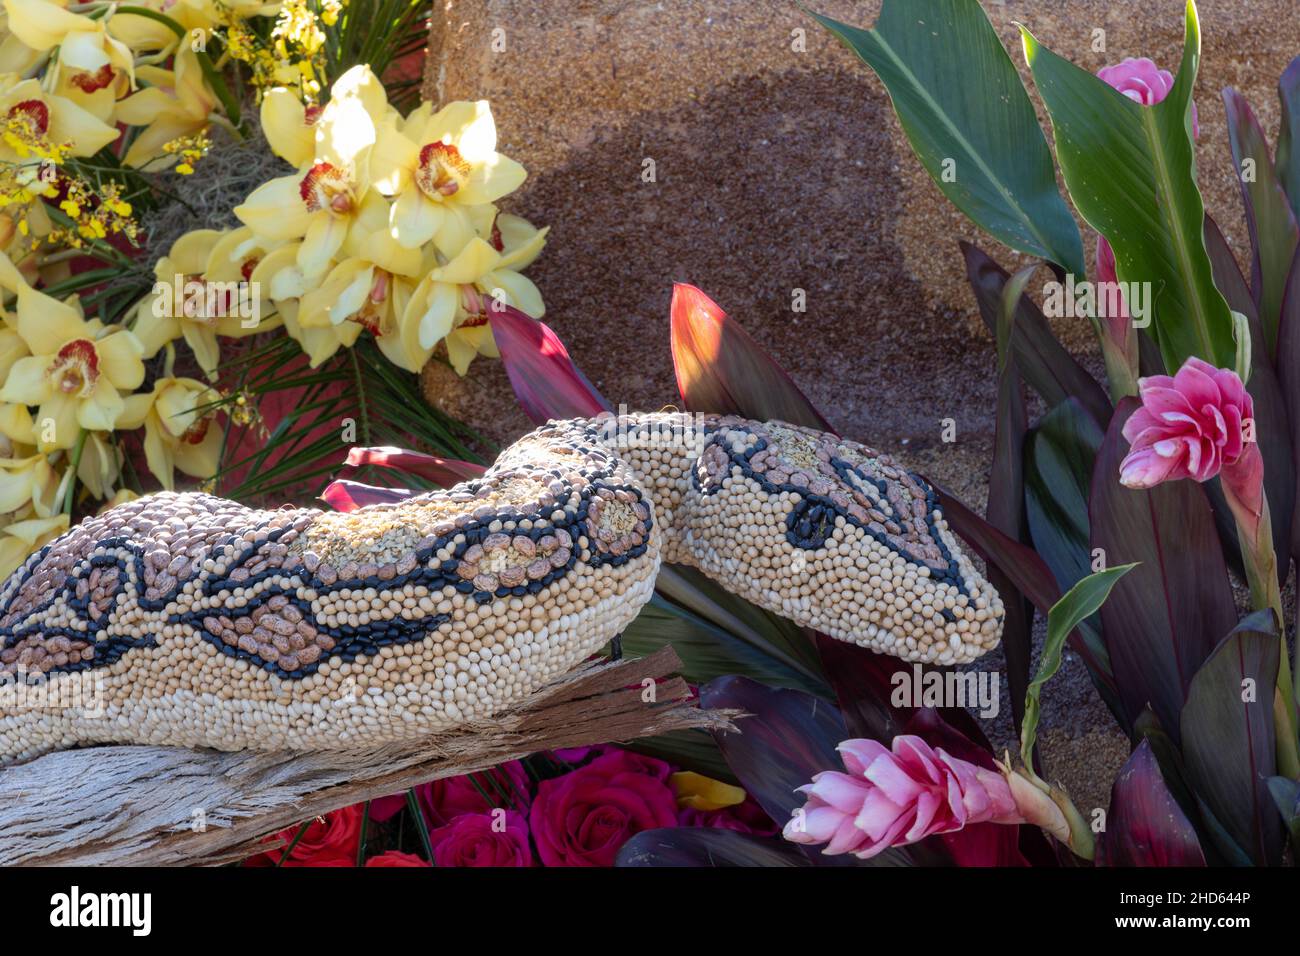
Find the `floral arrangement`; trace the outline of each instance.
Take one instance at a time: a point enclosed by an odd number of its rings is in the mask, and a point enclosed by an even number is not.
[[[401,60],[423,50],[424,15],[412,0],[286,0],[280,3],[154,0],[133,4],[6,0],[0,34],[0,577],[84,514],[188,477],[206,489],[239,486],[239,475],[298,482],[324,427],[337,439],[341,414],[321,396],[354,375],[365,382],[348,400],[405,412],[364,421],[368,439],[387,425],[390,435],[464,453],[458,426],[421,407],[415,375],[436,352],[462,374],[476,355],[496,355],[486,314],[507,304],[541,317],[542,296],[522,272],[543,248],[546,233],[495,205],[524,181],[524,168],[496,151],[496,127],[487,101],[408,107],[415,81],[402,77]],[[148,223],[184,200],[185,184],[216,149],[234,150],[255,133],[265,138],[278,172],[234,208],[235,228],[195,228],[156,250]]]
[[[666,828],[709,829],[770,836],[779,828],[740,787],[677,768],[663,760],[612,745],[549,751],[478,773],[432,781],[407,792],[341,809],[266,838],[271,847],[245,860],[245,866],[486,867],[584,867],[613,865],[623,847],[638,833]]]

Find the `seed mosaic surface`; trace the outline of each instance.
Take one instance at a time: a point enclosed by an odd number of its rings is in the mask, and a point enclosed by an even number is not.
[[[257,511],[208,495],[165,493],[142,498],[89,519],[35,554],[0,589],[0,761],[82,743],[108,741],[242,748],[319,748],[360,746],[430,733],[489,717],[590,656],[624,628],[650,596],[661,559],[696,565],[729,589],[769,609],[839,638],[907,659],[949,663],[971,660],[998,643],[1002,612],[996,595],[959,549],[924,482],[872,450],[809,429],[730,418],[659,414],[550,423],[507,448],[484,477],[452,489],[344,514],[297,508]],[[65,692],[57,705],[32,704],[29,685]]]

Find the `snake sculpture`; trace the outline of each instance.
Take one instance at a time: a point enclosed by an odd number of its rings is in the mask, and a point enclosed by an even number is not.
[[[801,625],[904,660],[947,664],[971,661],[998,644],[1002,602],[959,547],[925,481],[869,448],[809,428],[730,417],[653,414],[551,422],[510,445],[483,476],[450,489],[341,513],[294,507],[262,512],[210,495],[163,493],[143,497],[86,520],[30,557],[0,588],[0,764],[82,744],[106,742],[242,749],[339,749],[429,735],[496,714],[578,664],[623,631],[650,597],[661,560],[695,566],[730,591]]]

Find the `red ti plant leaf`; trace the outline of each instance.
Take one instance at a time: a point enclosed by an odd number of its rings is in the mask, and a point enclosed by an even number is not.
[[[1289,435],[1293,451],[1300,446],[1300,248],[1298,248],[1288,276],[1279,330],[1276,365],[1281,389],[1288,415]],[[1293,523],[1290,534],[1279,538],[1275,530],[1275,542],[1289,540],[1292,556],[1300,563],[1300,521],[1293,514]],[[1268,482],[1271,458],[1265,455],[1265,473],[1266,489],[1270,495],[1270,511],[1272,508],[1270,486]],[[1292,489],[1293,501],[1300,497],[1300,485]],[[1297,473],[1300,463],[1292,467],[1292,474],[1300,477]]]
[[[1188,778],[1200,800],[1221,829],[1210,829],[1214,840],[1229,838],[1235,846],[1219,847],[1230,858],[1235,847],[1245,852],[1256,865],[1279,865],[1282,852],[1282,822],[1267,782],[1275,773],[1274,695],[1281,647],[1269,611],[1260,611],[1248,616],[1218,644],[1193,678],[1181,716],[1182,749]]]
[[[1252,372],[1247,387],[1255,406],[1256,439],[1265,463],[1265,488],[1271,513],[1279,576],[1284,584],[1292,552],[1291,533],[1296,494],[1296,475],[1293,454],[1297,421],[1290,412],[1284,384],[1296,385],[1295,363],[1300,362],[1300,345],[1293,337],[1285,340],[1279,328],[1276,369],[1264,348],[1253,348]],[[1214,220],[1206,216],[1204,236],[1215,282],[1233,309],[1247,316],[1253,343],[1263,343],[1264,337],[1255,302],[1226,240]],[[1225,549],[1237,563],[1240,555],[1235,522],[1217,483],[1207,486]],[[1300,322],[1287,322],[1287,311],[1300,303],[1289,290],[1293,280],[1288,277],[1283,302],[1281,323],[1300,332]]]
[[[1051,409],[1071,397],[1077,399],[1100,425],[1105,425],[1113,409],[1105,391],[1092,375],[1084,369],[1056,337],[1045,315],[1029,297],[1025,296],[1018,301],[1011,341],[1016,363],[1027,384],[1037,392]],[[982,318],[991,333],[995,335],[1004,287],[1011,276],[978,247],[963,241],[959,244],[966,263],[967,276]]]
[[[610,406],[572,361],[562,341],[549,327],[515,308],[503,305],[489,310],[489,318],[495,342],[513,388],[524,411],[539,425],[553,419],[593,417],[610,410]]]
[[[752,338],[737,322],[729,320],[721,308],[698,288],[682,283],[675,283],[671,305],[671,346],[678,388],[688,408],[697,412],[741,415],[760,421],[777,420],[833,432],[832,428],[775,361]]]
[[[1119,465],[1129,447],[1120,430],[1139,404],[1131,397],[1120,403],[1098,454],[1092,479],[1089,509],[1092,549],[1101,549],[1107,568],[1136,561],[1139,565],[1118,581],[1101,610],[1102,627],[1119,696],[1132,725],[1148,702],[1162,725],[1176,740],[1180,714],[1193,676],[1220,638],[1236,624],[1235,607],[1220,543],[1206,495],[1200,486],[1189,480],[1170,481],[1149,490],[1128,489],[1119,483]]]
[[[1294,215],[1300,218],[1300,55],[1292,60],[1279,79],[1279,96],[1282,114],[1276,153],[1276,168],[1279,179],[1288,197]]]
[[[351,448],[345,462],[346,466],[359,467],[369,465],[397,470],[424,478],[443,488],[448,488],[465,481],[480,477],[487,469],[483,466],[475,463],[445,458],[399,448],[383,446],[377,447]]]
[[[778,838],[762,838],[730,830],[680,827],[642,831],[626,842],[619,851],[615,866],[622,867],[735,867],[809,866],[810,862],[796,845]]]
[[[1149,741],[1144,739],[1129,757],[1113,784],[1106,827],[1097,844],[1096,865],[1116,867],[1127,866],[1206,866],[1206,861],[1195,830],[1166,785]]]
[[[325,488],[320,497],[337,511],[350,512],[367,505],[403,501],[420,493],[406,489],[373,486],[344,479],[335,479]]]
[[[1232,88],[1225,88],[1222,93],[1227,113],[1228,129],[1236,173],[1241,185],[1252,246],[1252,288],[1265,338],[1254,346],[1275,356],[1279,318],[1285,284],[1300,234],[1296,220],[1276,172],[1265,136],[1249,104],[1241,94]]]

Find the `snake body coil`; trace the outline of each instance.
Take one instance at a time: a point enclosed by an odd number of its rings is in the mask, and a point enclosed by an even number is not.
[[[0,763],[89,742],[121,742],[242,749],[314,749],[354,747],[431,734],[495,714],[591,655],[627,626],[650,597],[661,560],[696,566],[733,592],[805,626],[909,661],[968,662],[998,644],[1002,603],[959,548],[924,481],[866,447],[806,428],[734,418],[657,414],[548,423],[507,448],[484,477],[450,489],[344,514],[297,508],[261,512],[209,495],[165,493],[138,499],[83,522],[33,556],[0,587]]]

